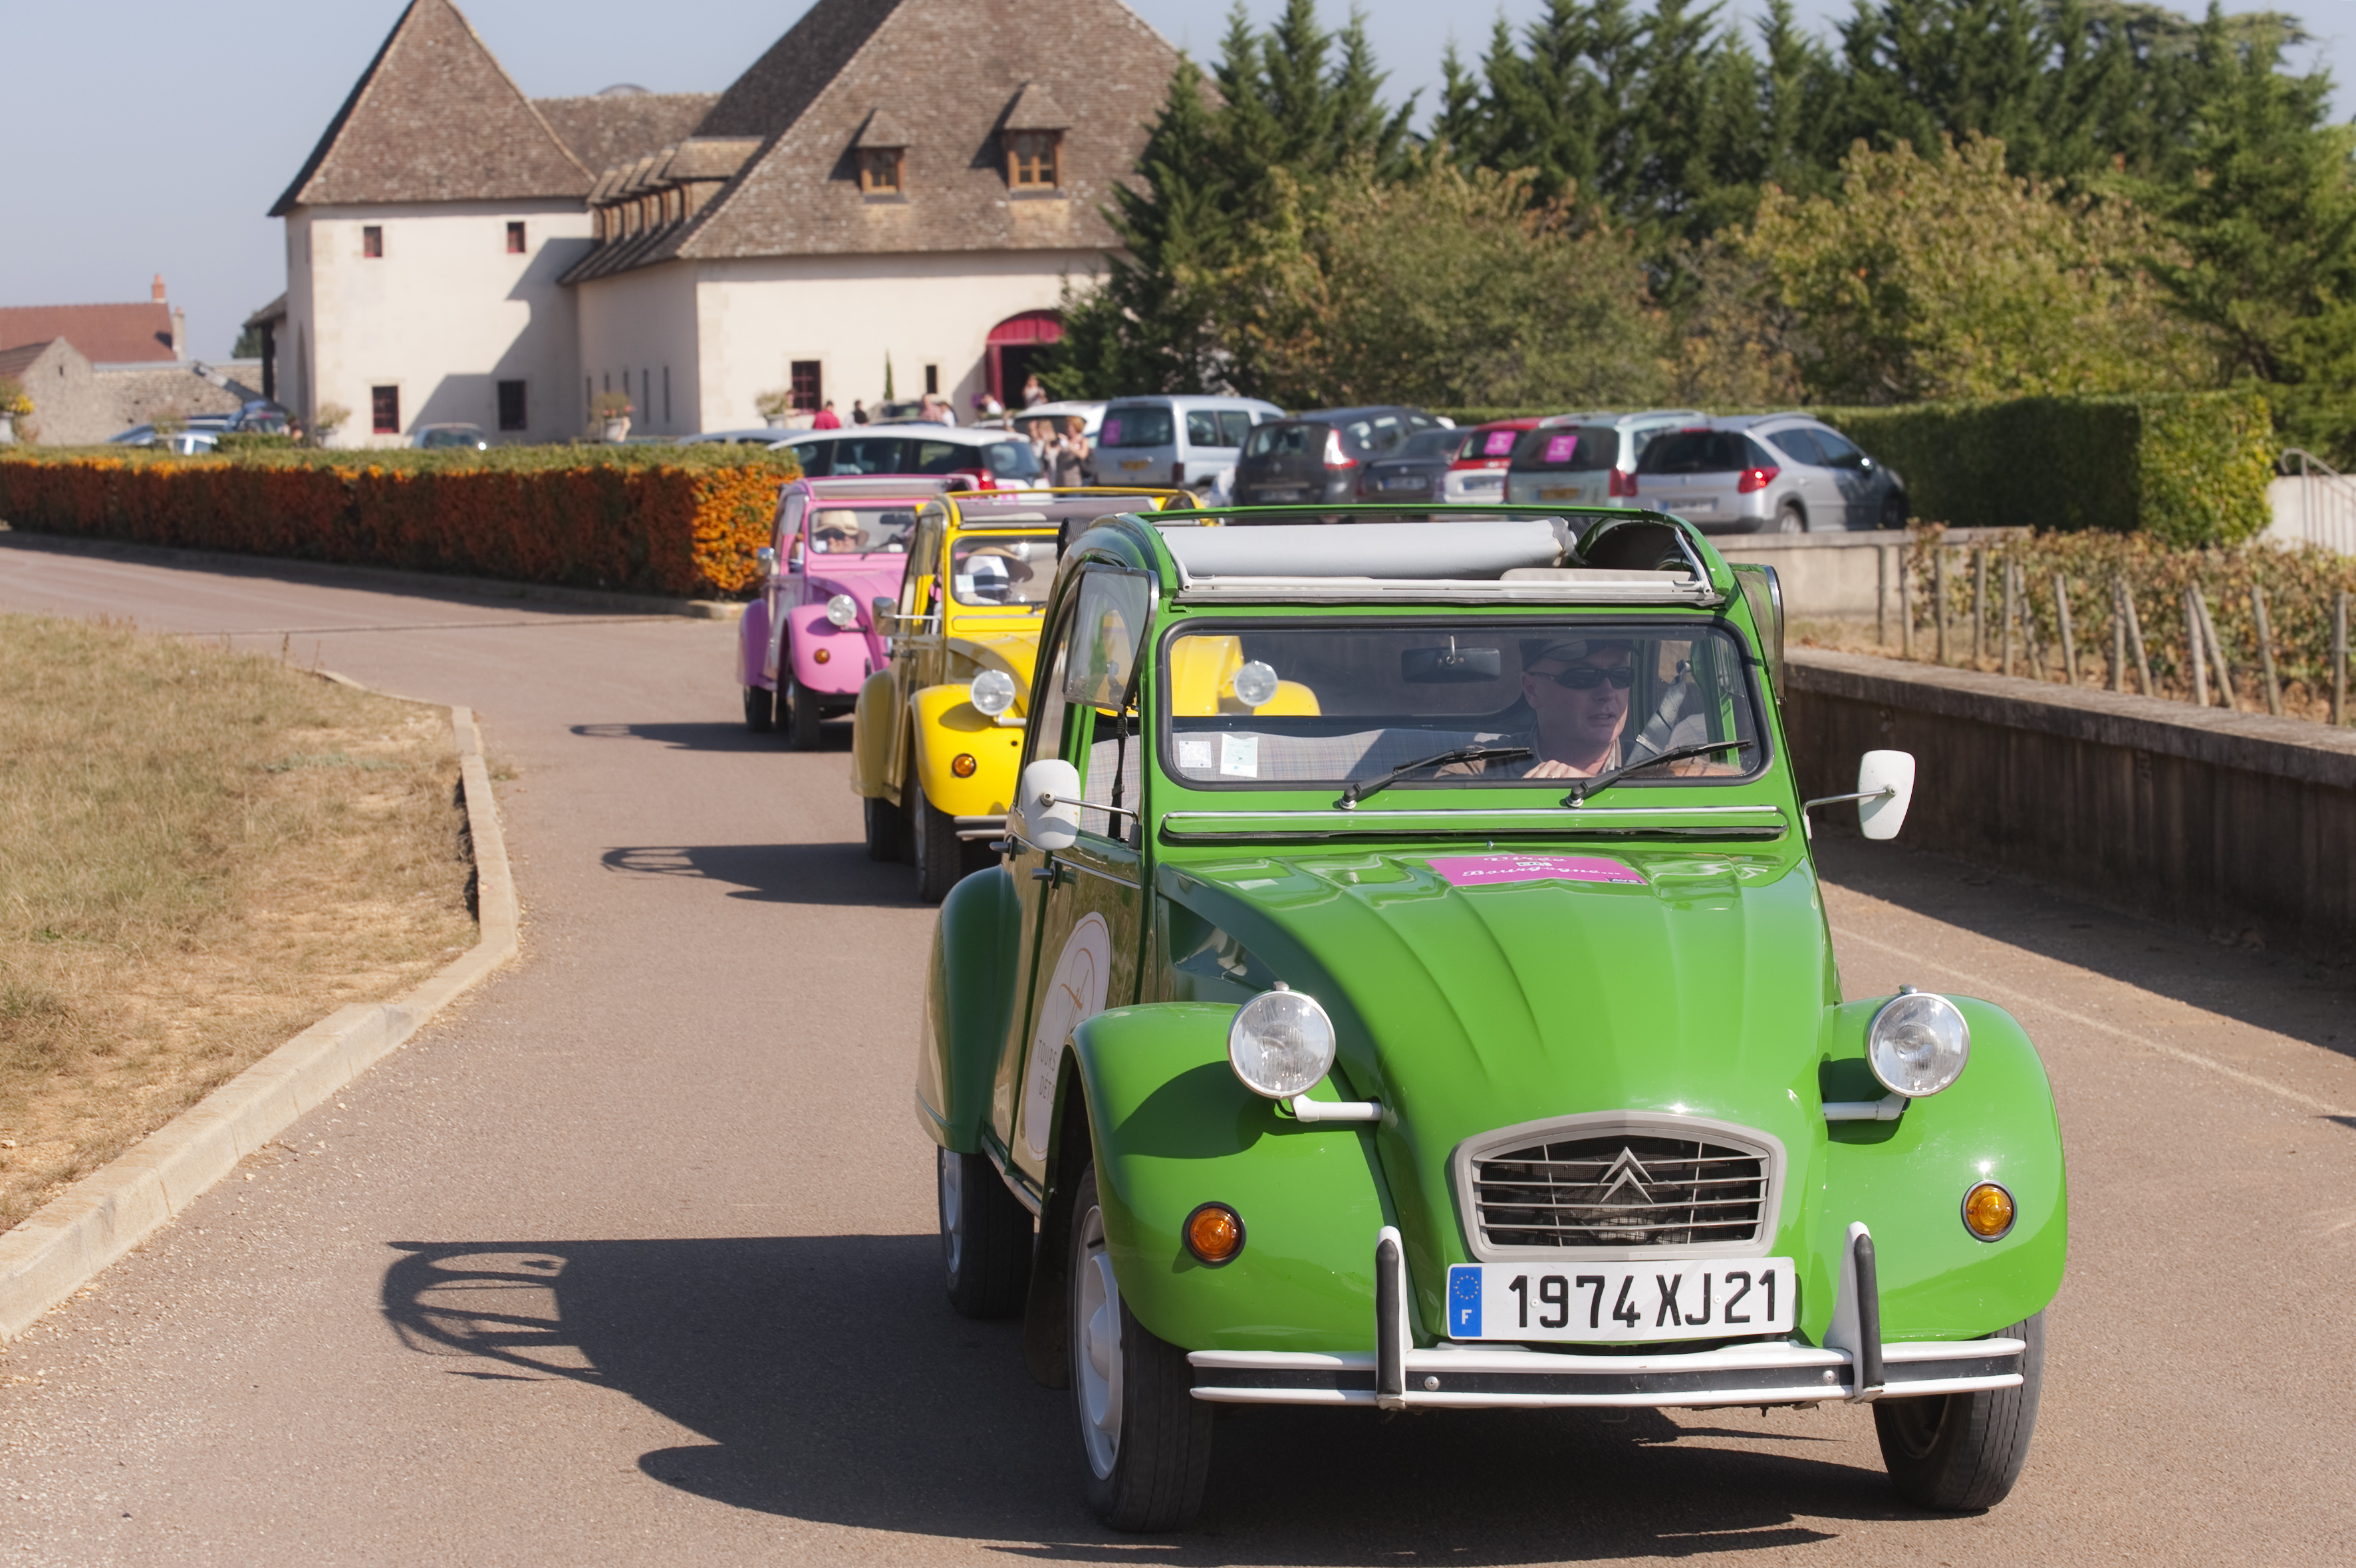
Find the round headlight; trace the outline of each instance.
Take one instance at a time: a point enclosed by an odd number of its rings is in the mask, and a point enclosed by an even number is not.
[[[1276,1101],[1305,1092],[1326,1076],[1336,1056],[1336,1036],[1328,1015],[1312,997],[1280,987],[1253,997],[1236,1015],[1229,1034],[1229,1062],[1239,1079],[1254,1092]]]
[[[1017,693],[1016,682],[1005,671],[989,668],[979,673],[970,683],[969,701],[984,714],[995,718],[1010,709]]]
[[[1877,1012],[1869,1027],[1867,1043],[1869,1064],[1877,1079],[1892,1092],[1911,1099],[1937,1093],[1954,1083],[1969,1060],[1970,1038],[1968,1025],[1955,1005],[1943,996],[1909,990],[1893,998]]]
[[[857,625],[859,613],[856,601],[848,594],[837,594],[830,599],[826,607],[826,618],[835,627],[847,629]]]
[[[1232,683],[1237,697],[1247,706],[1256,709],[1272,701],[1279,688],[1279,677],[1273,668],[1263,661],[1254,660],[1244,664],[1237,670]]]

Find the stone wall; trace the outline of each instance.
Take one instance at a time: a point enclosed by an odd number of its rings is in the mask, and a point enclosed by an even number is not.
[[[27,369],[22,379],[36,413],[18,426],[24,439],[47,446],[88,446],[105,442],[130,426],[151,422],[159,413],[234,413],[243,401],[241,388],[217,386],[187,362],[164,362],[152,367],[99,369],[64,339],[58,339]]]
[[[1853,791],[1860,754],[1885,746],[1914,753],[1921,769],[1902,842],[2016,872],[2095,903],[2202,931],[2214,938],[2342,964],[2356,958],[2356,730],[1864,656],[1794,648],[1787,663],[1785,723],[1803,791],[1812,797]],[[1833,807],[1818,828],[1855,817]]]

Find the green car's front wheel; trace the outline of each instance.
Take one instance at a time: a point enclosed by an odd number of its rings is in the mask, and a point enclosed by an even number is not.
[[[1033,1228],[1031,1215],[1012,1195],[985,1155],[939,1149],[937,1155],[938,1212],[948,1296],[956,1311],[969,1318],[1006,1317],[1023,1308],[1032,1259]]]
[[[1087,1500],[1103,1523],[1123,1530],[1155,1531],[1183,1529],[1199,1510],[1207,1479],[1214,1413],[1210,1406],[1191,1397],[1192,1371],[1183,1351],[1146,1331],[1123,1304],[1108,1250],[1093,1165],[1081,1176],[1074,1198],[1069,1274],[1072,1385],[1087,1477]]]
[[[2016,1484],[2029,1451],[2038,1412],[2044,1347],[2041,1312],[2002,1331],[2003,1337],[2023,1339],[2022,1384],[2017,1388],[1920,1398],[1880,1400],[1872,1404],[1877,1434],[1892,1483],[1902,1496],[1920,1506],[1950,1510],[1981,1510],[2001,1502]]]

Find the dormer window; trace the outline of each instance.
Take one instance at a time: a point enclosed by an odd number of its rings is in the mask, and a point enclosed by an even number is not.
[[[1007,136],[1009,186],[1016,191],[1050,191],[1059,187],[1058,160],[1061,133],[1054,130],[1011,131]]]
[[[888,112],[878,108],[871,113],[853,139],[852,149],[862,196],[869,201],[898,201],[906,199],[906,152],[912,142],[907,130]]]
[[[861,190],[867,196],[898,196],[904,194],[903,181],[905,149],[893,147],[862,147],[859,154],[859,169]]]

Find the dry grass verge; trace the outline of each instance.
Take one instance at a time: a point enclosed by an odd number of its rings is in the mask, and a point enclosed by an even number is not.
[[[0,622],[0,1229],[6,1228],[309,1024],[343,1004],[391,997],[473,943],[447,713],[328,683],[268,658],[105,626],[8,615]]]

